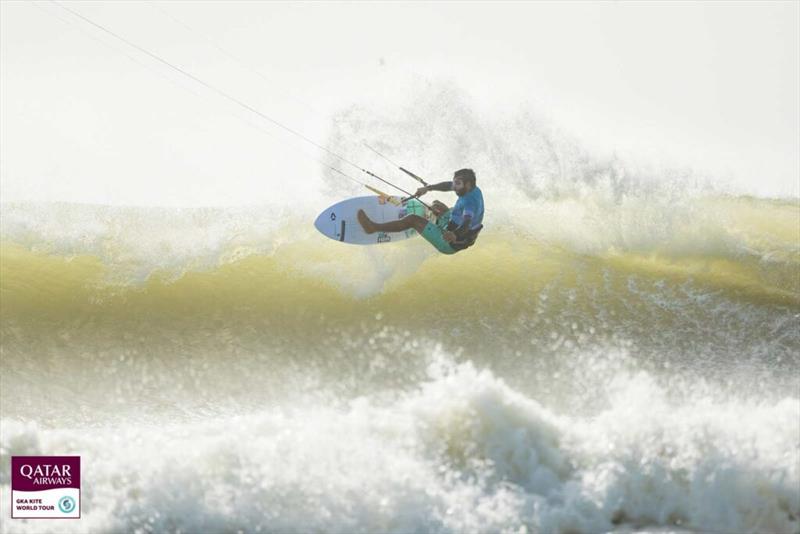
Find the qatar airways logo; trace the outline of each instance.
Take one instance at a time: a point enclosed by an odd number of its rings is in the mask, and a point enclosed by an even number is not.
[[[80,456],[15,456],[11,458],[12,486],[12,518],[80,518]]]
[[[71,473],[71,465],[49,465],[51,464],[37,465],[23,464],[20,468],[20,474],[24,477],[32,481],[33,485],[49,485],[68,486],[72,484]]]

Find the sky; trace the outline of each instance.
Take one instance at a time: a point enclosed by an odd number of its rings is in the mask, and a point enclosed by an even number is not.
[[[334,113],[356,104],[386,105],[403,98],[409,84],[427,79],[448,81],[467,93],[484,112],[508,112],[533,107],[595,152],[621,154],[636,161],[692,168],[721,181],[732,182],[741,193],[770,197],[800,197],[800,2],[704,2],[368,3],[142,2],[70,2],[64,5],[323,144]],[[321,166],[296,151],[297,139],[50,2],[1,2],[0,7],[0,201],[38,200],[127,205],[203,206],[291,202],[299,195],[314,194]]]

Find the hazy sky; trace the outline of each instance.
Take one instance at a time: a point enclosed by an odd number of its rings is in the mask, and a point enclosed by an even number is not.
[[[593,150],[621,153],[645,161],[692,167],[734,180],[749,192],[769,196],[800,196],[800,2],[415,3],[311,3],[71,2],[66,5],[323,142],[329,115],[352,104],[400,98],[409,80],[438,79],[454,82],[487,111],[535,106]],[[245,112],[50,3],[2,2],[0,22],[0,193],[3,201],[42,199],[121,204],[192,205],[260,203],[269,200],[286,201],[317,186],[313,179],[298,184],[298,177],[319,175],[318,164],[288,152],[280,130],[268,138],[233,115],[252,120]],[[220,52],[214,42],[269,78],[265,81]],[[290,188],[279,185],[276,176],[296,180]],[[169,15],[194,29],[188,31]]]

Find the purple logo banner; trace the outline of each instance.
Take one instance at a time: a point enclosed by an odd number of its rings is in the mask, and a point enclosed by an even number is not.
[[[80,488],[80,456],[12,456],[12,490],[31,491],[66,488]]]

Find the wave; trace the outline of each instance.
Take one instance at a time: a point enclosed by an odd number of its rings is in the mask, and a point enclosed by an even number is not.
[[[7,272],[42,269],[58,283],[57,257],[85,266],[83,284],[125,287],[145,284],[152,279],[176,281],[185,274],[218,272],[228,281],[237,275],[229,268],[247,258],[261,258],[262,265],[294,262],[294,272],[312,275],[347,290],[356,297],[373,296],[397,285],[398,279],[418,271],[423,265],[436,263],[436,255],[421,242],[364,248],[332,243],[317,234],[303,212],[314,206],[301,206],[294,210],[283,207],[180,209],[156,208],[128,208],[72,204],[22,204],[2,204],[0,235],[3,257],[14,263]],[[518,256],[525,262],[538,255],[547,264],[595,261],[598,268],[626,269],[682,278],[693,277],[722,285],[750,287],[757,293],[791,296],[799,293],[794,275],[800,264],[800,203],[789,200],[767,200],[744,197],[703,197],[667,204],[641,197],[606,206],[597,195],[581,199],[568,197],[557,200],[516,201],[516,209],[504,209],[510,200],[507,195],[494,201],[502,205],[488,220],[482,245],[454,258],[455,266],[465,257],[484,275],[492,273],[486,257],[499,255],[494,265],[498,271]],[[64,265],[64,272],[81,268]],[[526,269],[536,271],[536,265],[525,265]],[[336,262],[334,270],[324,268]]]
[[[500,531],[577,532],[664,528],[708,532],[798,532],[800,475],[796,461],[800,407],[797,398],[755,403],[732,399],[720,404],[700,392],[674,400],[648,373],[623,373],[604,385],[613,401],[594,418],[556,414],[491,374],[438,352],[429,357],[426,380],[391,397],[365,396],[326,403],[312,398],[233,417],[161,426],[158,431],[132,423],[86,432],[78,428],[46,429],[5,420],[2,442],[2,485],[8,490],[8,456],[56,451],[82,456],[83,516],[80,524],[58,524],[59,531],[159,531],[376,532],[496,532]],[[4,532],[33,532],[49,527],[47,521],[5,523]],[[2,500],[3,514],[8,514],[8,500]]]
[[[175,331],[258,329],[262,338],[287,338],[305,330],[294,342],[313,341],[338,332],[391,325],[428,334],[438,340],[461,338],[463,343],[483,343],[487,332],[521,335],[521,339],[574,337],[581,333],[616,333],[638,342],[660,339],[662,346],[681,342],[676,333],[689,339],[751,344],[766,340],[785,349],[797,340],[792,332],[800,315],[800,207],[793,202],[718,198],[697,200],[695,219],[670,228],[670,235],[648,241],[611,236],[612,232],[583,224],[581,242],[566,218],[547,225],[509,219],[489,222],[479,244],[454,257],[442,257],[421,239],[379,247],[347,246],[321,237],[311,226],[284,213],[251,209],[176,210],[69,205],[5,206],[0,249],[0,314],[6,331],[13,326],[42,334],[85,322],[94,326],[81,332],[149,331],[148,338],[175,336]],[[627,224],[632,232],[641,232],[636,219]]]
[[[796,390],[795,370],[800,366],[800,283],[797,252],[790,221],[799,213],[793,203],[745,199],[716,200],[711,203],[740,213],[737,224],[716,238],[690,233],[655,246],[580,248],[568,239],[538,237],[509,221],[487,228],[479,244],[453,257],[440,256],[420,238],[387,247],[354,247],[327,240],[292,220],[251,227],[259,211],[127,209],[65,206],[43,208],[43,218],[6,210],[0,254],[0,312],[4,379],[0,399],[16,413],[52,423],[64,414],[41,400],[15,406],[13,399],[40,388],[40,380],[61,383],[64,375],[73,378],[60,392],[77,403],[97,406],[86,418],[137,417],[180,408],[185,414],[223,412],[281,398],[293,389],[321,383],[345,396],[406,385],[419,379],[419,350],[436,345],[493,369],[526,395],[545,390],[559,407],[589,409],[593,401],[579,390],[581,380],[553,382],[553,375],[574,375],[573,355],[587,351],[602,353],[623,347],[653,374],[701,376],[725,388],[773,399]],[[171,231],[162,236],[145,221],[171,221]],[[758,211],[751,221],[742,206]]]
[[[713,254],[671,255],[608,252],[602,256],[579,254],[521,236],[511,237],[499,230],[487,230],[479,245],[453,258],[437,257],[422,240],[377,253],[359,248],[343,255],[341,245],[311,238],[282,244],[269,254],[243,253],[235,247],[219,254],[228,259],[216,266],[187,271],[183,265],[179,276],[167,270],[152,270],[144,283],[112,283],[120,274],[96,256],[43,254],[14,243],[1,243],[3,320],[23,319],[57,323],[81,315],[96,315],[119,321],[145,312],[161,319],[179,316],[205,317],[223,313],[232,322],[295,316],[303,322],[303,312],[312,310],[338,321],[355,321],[382,313],[389,320],[400,320],[412,313],[420,317],[437,316],[443,319],[513,318],[520,313],[555,313],[569,309],[585,321],[598,322],[602,314],[652,321],[654,328],[668,315],[660,312],[680,307],[684,314],[702,313],[712,302],[775,309],[796,310],[800,302],[799,264],[791,257],[780,260],[752,254],[736,257]]]

